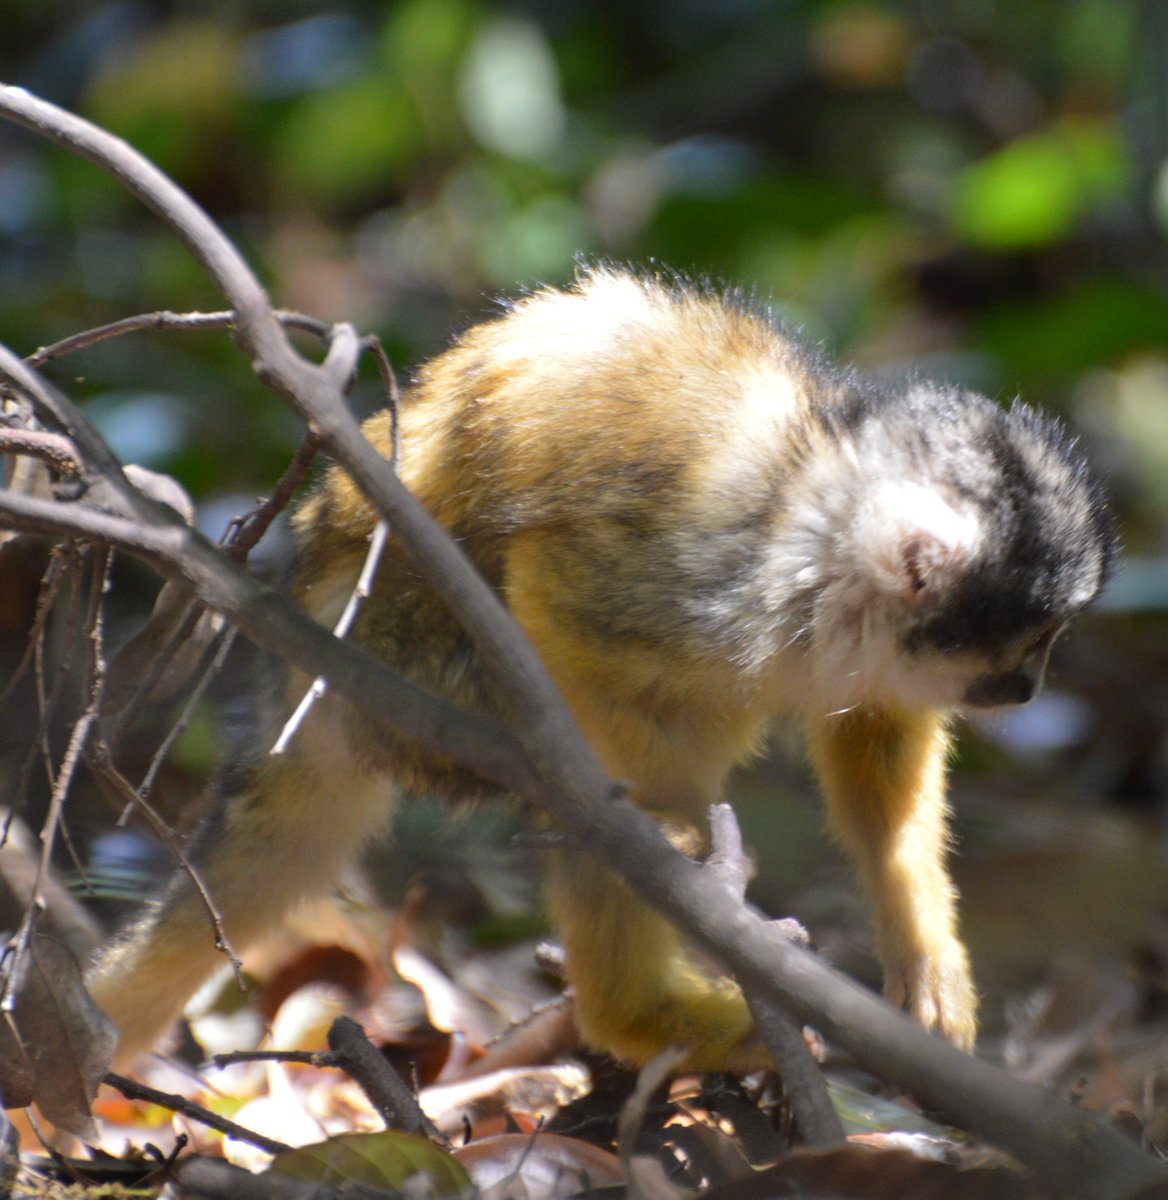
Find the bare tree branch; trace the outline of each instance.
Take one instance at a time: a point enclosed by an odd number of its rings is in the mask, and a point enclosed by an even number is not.
[[[233,328],[237,317],[232,311],[178,313],[163,310],[138,314],[68,336],[38,349],[24,360],[31,366],[39,368],[51,361],[84,350],[107,340],[146,330],[196,330]],[[311,334],[324,342],[328,342],[333,326],[329,323],[309,315],[288,310],[277,310],[275,315],[282,325]]]
[[[340,641],[292,605],[284,596],[233,565],[198,532],[188,528],[165,506],[154,506],[166,514],[153,526],[146,512],[136,518],[99,511],[84,504],[68,504],[0,491],[0,510],[10,527],[41,533],[69,533],[110,543],[149,561],[165,578],[178,579],[209,605],[224,613],[251,641],[313,676],[324,674],[338,693],[371,712],[385,724],[488,779],[520,794],[534,794],[538,790],[513,734],[502,723],[473,715],[409,682],[357,647]],[[0,346],[0,369],[5,369],[7,352]]]
[[[74,458],[70,441],[60,435],[44,431],[12,428],[0,428],[0,453],[29,455],[49,464],[57,474],[69,477],[75,476],[78,472],[78,465]]]
[[[322,367],[303,360],[289,343],[260,285],[233,246],[185,194],[120,140],[16,88],[0,88],[0,111],[108,170],[163,219],[217,281],[238,316],[238,338],[260,379],[284,395],[371,500],[490,662],[515,719],[515,733],[464,714],[405,683],[294,611],[284,600],[226,564],[205,542],[137,495],[83,419],[21,364],[0,357],[0,365],[81,448],[92,499],[110,511],[14,496],[0,498],[0,505],[18,527],[85,534],[122,545],[152,562],[167,577],[184,579],[204,600],[229,615],[249,637],[316,675],[369,711],[394,714],[393,724],[438,751],[542,804],[563,828],[732,970],[748,992],[778,1003],[800,1020],[812,1021],[869,1067],[1036,1168],[1063,1195],[1118,1200],[1141,1186],[1168,1179],[1167,1172],[1092,1114],[1072,1109],[940,1041],[851,981],[830,970],[751,914],[717,881],[672,848],[650,817],[617,796],[533,652],[488,586],[393,475],[390,465],[365,441],[342,400],[360,342],[349,330],[340,330]]]
[[[371,1042],[363,1029],[349,1017],[341,1016],[332,1021],[327,1037],[334,1065],[343,1070],[358,1083],[385,1123],[387,1128],[433,1137],[440,1137],[437,1129],[421,1108],[417,1098],[388,1061]]]
[[[269,1154],[277,1154],[289,1149],[288,1145],[247,1129],[211,1111],[180,1095],[161,1091],[109,1071],[105,1076],[103,1082],[117,1090],[130,1099],[140,1099],[163,1107],[216,1130],[227,1136],[255,1146]]]
[[[552,779],[572,777],[583,790],[599,795],[608,788],[601,764],[576,730],[572,718],[533,649],[491,590],[433,518],[413,500],[385,460],[361,434],[358,423],[338,399],[338,379],[347,384],[358,347],[356,335],[339,334],[322,366],[306,362],[288,341],[262,287],[240,254],[209,217],[176,185],[124,141],[20,89],[0,88],[0,112],[89,160],[119,179],[129,191],[155,212],[206,268],[237,314],[239,342],[251,356],[258,378],[286,397],[328,451],[343,464],[380,513],[391,521],[395,534],[414,557],[418,569],[443,597],[495,670],[532,766]]]

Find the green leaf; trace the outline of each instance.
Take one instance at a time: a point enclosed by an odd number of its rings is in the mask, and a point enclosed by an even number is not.
[[[1128,184],[1128,165],[1116,128],[1103,122],[1065,122],[1047,132],[1016,140],[999,151],[969,166],[957,179],[953,215],[954,228],[962,238],[977,245],[1000,249],[1019,249],[1054,244],[1069,234],[1079,218],[1096,202],[1120,195]]]
[[[407,93],[390,78],[366,77],[342,87],[304,97],[278,137],[274,155],[281,184],[298,196],[327,201],[349,201],[365,190],[385,185],[409,164],[420,149],[424,135],[414,103]]]
[[[1101,278],[1041,299],[1005,304],[983,314],[976,322],[976,345],[997,359],[1002,377],[1009,387],[1021,386],[1026,392],[1070,385],[1077,375],[1137,351],[1160,348],[1168,343],[1168,301],[1160,291],[1118,278]]]
[[[352,1181],[388,1189],[397,1189],[413,1176],[424,1172],[437,1196],[458,1196],[470,1188],[470,1179],[463,1167],[452,1158],[446,1150],[422,1137],[394,1131],[376,1133],[339,1135],[323,1142],[283,1152],[275,1158],[270,1174],[322,1184]]]

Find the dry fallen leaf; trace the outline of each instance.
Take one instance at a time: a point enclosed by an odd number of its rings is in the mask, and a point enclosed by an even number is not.
[[[507,1134],[476,1141],[454,1151],[454,1157],[468,1172],[475,1185],[483,1192],[493,1188],[492,1195],[523,1195],[529,1200],[549,1200],[553,1197],[571,1195],[583,1189],[623,1183],[624,1179],[616,1155],[583,1141],[555,1134]],[[514,1188],[507,1187],[508,1181],[514,1181]]]
[[[1004,1168],[965,1170],[947,1163],[924,1159],[905,1149],[880,1149],[850,1143],[842,1147],[821,1151],[801,1150],[746,1179],[736,1179],[707,1191],[704,1200],[777,1200],[781,1197],[798,1197],[802,1200],[813,1200],[817,1197],[833,1200],[979,1200],[1054,1200],[1049,1194],[1018,1173]]]
[[[116,1043],[116,1028],[86,993],[79,964],[71,952],[50,936],[33,934],[10,1022],[0,1023],[0,1094],[8,1108],[35,1103],[46,1118],[59,1128],[91,1140],[96,1133],[89,1108],[99,1082],[108,1070]]]
[[[549,1120],[556,1110],[586,1095],[591,1087],[589,1071],[582,1064],[569,1062],[540,1067],[502,1069],[490,1074],[422,1089],[418,1099],[424,1111],[444,1132],[455,1133],[468,1120],[472,1126],[487,1118],[504,1114],[527,1113],[539,1119]]]

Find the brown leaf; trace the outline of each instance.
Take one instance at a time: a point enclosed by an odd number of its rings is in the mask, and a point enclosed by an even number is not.
[[[502,1069],[491,1074],[428,1087],[422,1090],[418,1100],[425,1111],[446,1133],[461,1129],[464,1118],[474,1125],[488,1118],[505,1113],[525,1112],[547,1119],[556,1109],[587,1095],[591,1085],[587,1069],[580,1064],[568,1062],[544,1067]]]
[[[621,1183],[624,1179],[618,1160],[614,1155],[589,1143],[555,1134],[506,1134],[473,1142],[454,1151],[454,1156],[467,1171],[479,1189],[483,1192],[509,1178],[521,1183],[529,1200],[572,1194],[581,1189]]]
[[[5,1108],[27,1107],[34,1099],[35,1076],[32,1065],[24,1049],[10,1014],[6,1014],[0,1024],[0,1098]]]
[[[36,1103],[46,1118],[62,1129],[91,1141],[96,1136],[89,1108],[98,1084],[109,1068],[116,1041],[116,1029],[86,993],[78,960],[59,942],[45,935],[33,934],[11,1021],[0,1030],[0,1092],[7,1107]]]
[[[926,1160],[906,1150],[886,1150],[851,1144],[827,1151],[797,1151],[783,1161],[745,1180],[739,1179],[707,1191],[704,1200],[778,1200],[782,1198],[852,1200],[1051,1200],[1050,1195],[1016,1172],[1003,1168],[963,1170],[948,1163]]]

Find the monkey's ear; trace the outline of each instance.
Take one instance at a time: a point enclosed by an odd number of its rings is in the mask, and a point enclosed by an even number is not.
[[[957,510],[937,491],[914,483],[899,481],[882,483],[861,506],[856,519],[856,551],[879,589],[912,604],[923,604],[944,590],[974,555],[981,532],[975,515]]]

